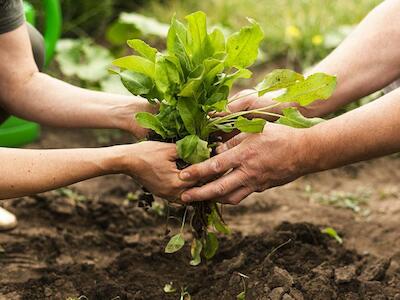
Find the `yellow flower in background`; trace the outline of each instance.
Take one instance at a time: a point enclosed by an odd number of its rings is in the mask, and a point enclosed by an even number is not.
[[[323,36],[318,34],[319,35],[314,35],[312,38],[312,43],[313,45],[318,46],[322,44],[324,39]]]
[[[293,25],[291,25],[286,27],[286,36],[293,39],[297,39],[301,37],[301,32],[299,28]]]

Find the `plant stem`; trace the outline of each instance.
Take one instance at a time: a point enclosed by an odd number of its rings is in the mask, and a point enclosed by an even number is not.
[[[241,116],[248,114],[255,113],[267,115],[276,117],[280,117],[283,115],[267,112],[264,110],[268,110],[277,106],[281,104],[282,103],[276,103],[274,104],[260,108],[247,111],[243,111],[231,114],[224,117],[213,119],[212,120],[209,124],[209,126],[213,126],[217,124],[219,124],[227,120],[230,120],[235,118]]]
[[[180,231],[181,235],[183,232],[184,226],[186,221],[186,217],[188,209],[188,205],[187,207],[186,205],[184,215],[182,221],[182,223]]]
[[[238,100],[252,95],[258,93],[258,91],[256,90],[252,92],[244,95],[242,95],[238,97],[236,97],[230,100],[229,103],[231,103]]]

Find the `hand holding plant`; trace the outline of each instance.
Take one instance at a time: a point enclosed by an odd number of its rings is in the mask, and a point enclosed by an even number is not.
[[[123,84],[132,94],[144,97],[151,103],[160,107],[157,115],[146,112],[136,114],[135,119],[140,125],[153,131],[158,135],[157,140],[176,142],[177,155],[188,164],[196,164],[208,159],[215,144],[210,135],[220,131],[227,133],[237,130],[246,133],[259,133],[263,131],[266,120],[262,118],[246,119],[247,115],[254,114],[277,118],[279,123],[295,127],[308,127],[322,121],[321,119],[306,120],[295,108],[284,108],[281,115],[270,111],[281,103],[297,103],[304,106],[316,100],[327,99],[336,87],[336,77],[321,73],[313,74],[306,78],[302,75],[290,70],[276,70],[267,75],[263,81],[256,87],[253,93],[261,96],[268,92],[280,90],[284,91],[280,96],[275,98],[273,104],[246,111],[237,111],[231,114],[220,116],[219,112],[227,112],[228,97],[235,80],[242,78],[250,78],[252,74],[247,68],[252,65],[257,58],[259,45],[264,35],[260,25],[250,18],[248,25],[226,39],[222,31],[217,28],[209,32],[207,28],[206,17],[202,11],[186,16],[187,26],[173,18],[167,37],[167,51],[163,53],[139,40],[129,40],[128,44],[139,55],[131,55],[114,60],[114,64],[118,69],[114,70],[121,78]],[[201,255],[207,259],[212,258],[219,246],[214,232],[228,234],[229,230],[224,223],[216,201],[192,203],[193,209],[190,217],[184,216],[181,231],[171,239],[165,251],[174,253],[184,245],[183,230],[186,219],[190,219],[190,223],[195,238],[192,244],[192,264],[197,265],[201,260]]]

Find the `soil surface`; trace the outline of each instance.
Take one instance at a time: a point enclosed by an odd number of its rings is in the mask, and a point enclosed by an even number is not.
[[[5,201],[1,204],[18,215],[19,228],[0,234],[0,300],[11,299],[79,299],[180,299],[181,291],[186,291],[194,299],[234,299],[245,290],[246,299],[296,300],[303,299],[400,299],[400,158],[391,156],[305,177],[285,186],[251,196],[235,207],[224,207],[224,218],[233,231],[232,235],[219,238],[220,249],[213,259],[196,267],[190,266],[189,241],[182,251],[174,254],[164,254],[164,248],[168,240],[166,236],[166,208],[161,205],[146,211],[138,207],[135,194],[139,187],[127,176],[107,176],[86,181],[67,188],[34,196]],[[92,146],[131,141],[130,136],[108,131],[77,131],[49,129],[45,128],[41,142],[29,146],[50,148]],[[320,231],[328,226],[334,228],[343,240],[343,245]],[[177,232],[178,221],[170,220],[170,236]],[[171,214],[178,217],[182,215],[182,209],[171,207]],[[167,283],[172,285],[170,294],[163,291]],[[190,240],[190,234],[186,232],[186,240]]]

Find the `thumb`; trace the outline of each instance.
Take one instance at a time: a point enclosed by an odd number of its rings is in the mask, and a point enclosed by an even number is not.
[[[245,140],[249,135],[248,133],[240,133],[218,147],[217,148],[217,153],[222,153],[230,149],[235,147]]]

